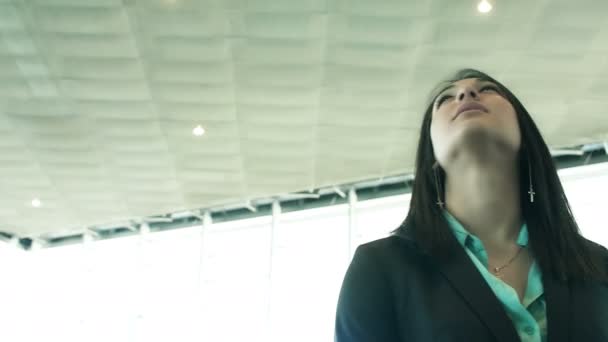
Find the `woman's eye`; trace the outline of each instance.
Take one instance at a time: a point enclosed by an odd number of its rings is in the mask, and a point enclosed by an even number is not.
[[[439,108],[444,101],[451,97],[450,95],[444,95],[440,97],[437,101],[437,108]]]

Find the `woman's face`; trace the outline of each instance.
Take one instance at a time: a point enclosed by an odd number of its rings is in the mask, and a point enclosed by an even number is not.
[[[494,83],[473,78],[468,78],[453,83],[446,89],[440,92],[433,102],[432,118],[430,130],[435,156],[440,165],[445,166],[451,156],[460,149],[474,147],[483,147],[492,142],[499,143],[515,153],[519,150],[521,143],[521,136],[518,121],[514,108]]]

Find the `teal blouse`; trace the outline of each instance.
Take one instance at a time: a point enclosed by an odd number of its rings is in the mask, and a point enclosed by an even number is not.
[[[546,342],[547,331],[546,312],[546,304],[540,270],[536,262],[533,262],[528,275],[528,282],[523,301],[520,301],[516,291],[509,285],[493,275],[488,269],[488,257],[481,240],[467,231],[459,221],[445,209],[444,214],[455,236],[503,306],[507,314],[511,319],[520,337],[522,342]],[[528,246],[528,230],[525,222],[521,228],[517,242],[520,246]]]

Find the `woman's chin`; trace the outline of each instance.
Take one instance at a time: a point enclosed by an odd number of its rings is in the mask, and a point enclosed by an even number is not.
[[[465,150],[477,154],[484,155],[489,153],[493,154],[498,152],[503,153],[516,152],[518,148],[502,134],[483,125],[479,124],[471,124],[461,130],[453,141],[453,147],[459,150]]]

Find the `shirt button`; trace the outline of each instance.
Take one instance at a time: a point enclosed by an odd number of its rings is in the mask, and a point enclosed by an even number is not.
[[[529,335],[533,335],[535,331],[535,329],[534,328],[530,326],[526,326],[524,329],[524,332]]]

